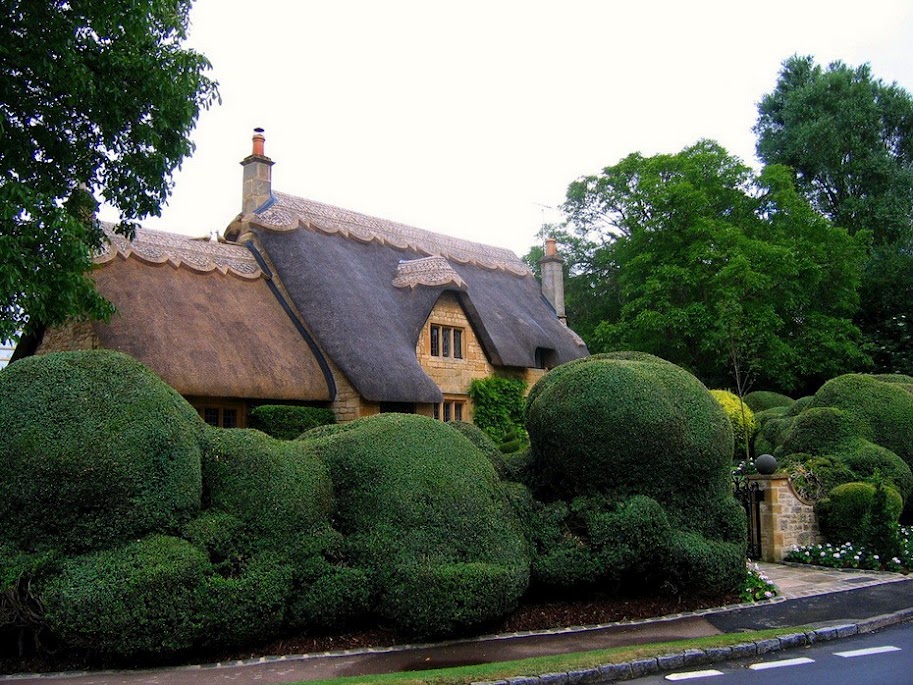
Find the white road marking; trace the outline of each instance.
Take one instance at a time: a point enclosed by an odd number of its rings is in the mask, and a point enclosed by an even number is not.
[[[749,666],[749,669],[754,670],[762,670],[785,667],[795,666],[805,664],[814,663],[814,660],[806,657],[802,657],[800,658],[788,659],[784,660],[769,662],[753,664]]]
[[[883,646],[879,647],[875,647],[834,653],[834,655],[846,658],[850,658],[890,652],[901,651],[900,648],[893,646]]]
[[[714,676],[723,675],[722,672],[715,670],[703,670],[701,671],[694,671],[690,672],[674,673],[666,675],[664,679],[671,681],[678,681],[694,679]]]

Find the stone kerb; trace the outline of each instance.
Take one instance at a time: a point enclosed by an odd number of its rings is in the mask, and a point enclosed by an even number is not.
[[[772,475],[752,475],[748,477],[750,482],[757,482],[764,494],[760,506],[760,519],[762,559],[767,562],[782,562],[792,546],[803,546],[821,543],[823,539],[821,535],[813,503],[804,500],[797,495],[786,474],[777,473]]]

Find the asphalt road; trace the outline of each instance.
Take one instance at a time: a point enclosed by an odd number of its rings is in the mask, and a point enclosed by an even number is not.
[[[788,650],[736,662],[726,662],[628,681],[640,685],[667,685],[671,682],[681,682],[690,685],[844,685],[911,685],[913,681],[913,624],[905,623],[885,630],[798,649]]]

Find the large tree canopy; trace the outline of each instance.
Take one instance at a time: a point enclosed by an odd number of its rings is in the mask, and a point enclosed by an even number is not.
[[[913,96],[895,84],[888,85],[874,77],[867,65],[854,68],[837,61],[824,70],[812,58],[795,56],[785,61],[774,90],[762,98],[759,108],[757,152],[764,162],[785,164],[792,168],[799,188],[820,212],[851,233],[866,229],[874,235],[874,245],[865,270],[860,294],[861,304],[856,320],[867,340],[867,346],[880,372],[913,373],[913,355],[909,354],[910,324],[913,319],[909,278],[913,270]]]
[[[217,96],[216,84],[205,75],[210,65],[203,56],[183,47],[192,0],[0,0],[0,197],[0,339],[9,339],[17,329],[58,324],[69,318],[104,317],[111,307],[98,295],[86,274],[92,253],[103,241],[102,231],[91,218],[96,205],[87,191],[100,194],[123,215],[121,230],[129,232],[129,221],[158,213],[171,190],[171,173],[194,148],[189,136],[201,109],[209,107]]]
[[[850,320],[858,305],[857,290],[868,237],[864,231],[853,237],[814,211],[796,191],[788,168],[772,165],[758,175],[714,142],[702,141],[677,154],[649,157],[633,154],[595,176],[583,178],[570,185],[565,208],[589,255],[574,264],[586,279],[586,264],[597,264],[614,287],[603,289],[603,296],[618,298],[602,310],[608,314],[588,340],[592,352],[633,349],[649,352],[686,367],[710,385],[731,386],[733,364],[738,364],[742,373],[755,377],[764,387],[794,391],[814,384],[865,361],[858,347],[858,331]]]

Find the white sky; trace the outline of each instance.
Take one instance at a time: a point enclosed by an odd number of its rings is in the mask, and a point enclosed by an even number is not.
[[[571,180],[595,172],[632,152],[674,153],[701,138],[712,138],[753,165],[756,102],[775,85],[781,62],[793,54],[813,54],[822,65],[838,58],[853,66],[869,61],[876,76],[913,92],[913,3],[908,0],[769,0],[765,2],[673,0],[436,1],[376,0],[196,0],[189,45],[209,57],[224,101],[201,115],[193,137],[198,149],[175,176],[175,191],[161,218],[143,221],[145,226],[195,235],[223,229],[241,209],[241,159],[249,154],[252,128],[265,127],[266,153],[274,160],[273,189],[443,233],[527,252],[542,221],[557,221],[561,216],[540,206],[559,206]],[[117,218],[107,208],[101,218]]]

